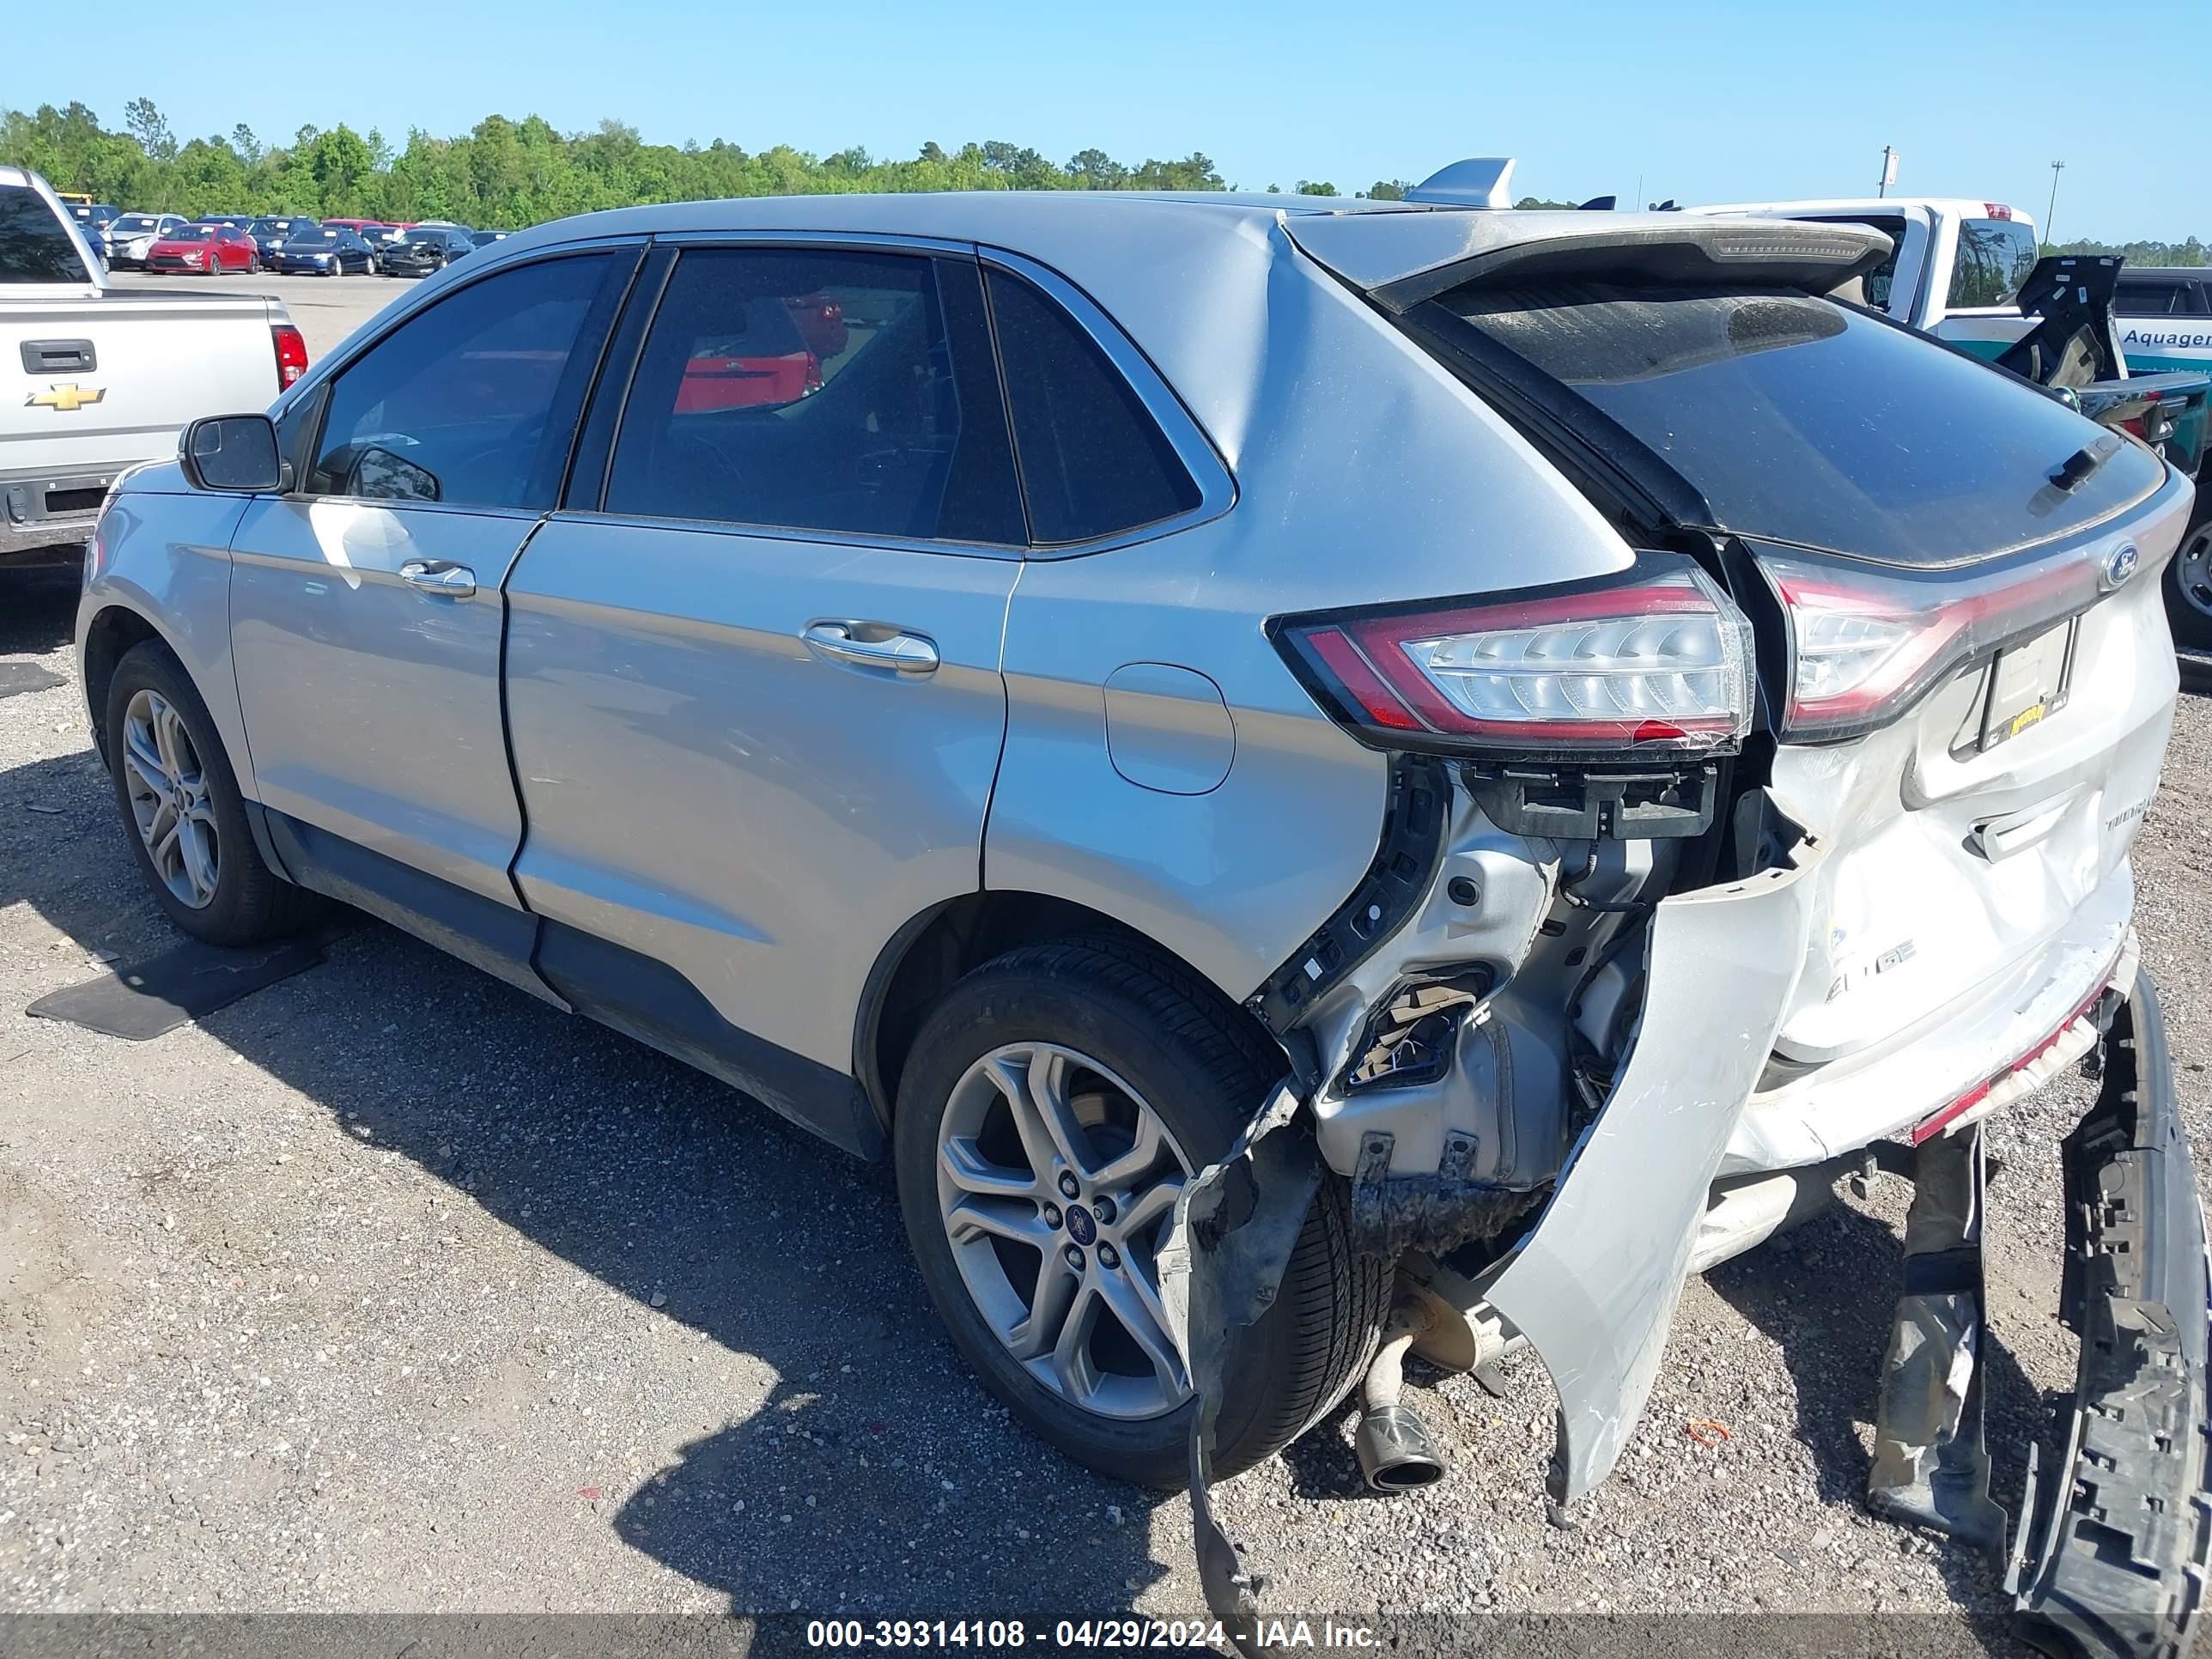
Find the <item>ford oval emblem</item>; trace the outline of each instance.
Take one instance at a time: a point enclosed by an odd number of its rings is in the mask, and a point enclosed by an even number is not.
[[[2103,585],[2107,589],[2116,589],[2124,584],[2136,572],[2139,560],[2138,550],[2133,544],[2126,544],[2114,550],[2105,560],[2102,574]]]

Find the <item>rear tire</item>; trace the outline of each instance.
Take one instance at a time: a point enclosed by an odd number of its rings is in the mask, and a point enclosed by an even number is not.
[[[2197,650],[2212,650],[2212,477],[2201,481],[2190,525],[2165,576],[2164,593],[2170,625],[2178,646]]]
[[[164,644],[148,640],[124,653],[111,683],[103,723],[109,767],[125,828],[157,902],[179,929],[210,944],[244,946],[294,933],[325,912],[328,902],[277,877],[263,860],[256,847],[242,795],[211,717],[183,666]],[[161,851],[173,827],[177,847]],[[179,850],[188,837],[196,852],[188,856]],[[174,787],[164,793],[164,775]],[[173,803],[189,804],[180,813]]]
[[[1080,1320],[1094,1281],[1101,1285],[1093,1334],[1077,1339],[1075,1370],[1098,1376],[1146,1373],[1141,1362],[1117,1374],[1103,1344],[1127,1341],[1127,1327],[1107,1328],[1110,1290],[1150,1265],[1133,1234],[1121,1234],[1122,1257],[1109,1264],[1103,1245],[1111,1212],[1097,1209],[1087,1176],[1078,1203],[1054,1188],[1025,1151],[991,1155],[993,1171],[1010,1157],[1036,1176],[1035,1198],[990,1199],[993,1212],[1013,1211],[1021,1227],[1042,1227],[1039,1246],[983,1241],[1006,1276],[954,1239],[944,1171],[948,1117],[974,1109],[975,1079],[994,1055],[1033,1050],[1071,1056],[1063,1096],[1097,1120],[1085,1137],[1103,1163],[1127,1158],[1115,1127],[1150,1114],[1170,1139],[1166,1149],[1192,1176],[1222,1157],[1285,1070],[1282,1060],[1209,989],[1150,951],[1120,941],[1092,939],[1014,950],[961,979],[928,1017],[903,1069],[892,1137],[902,1216],[926,1286],[954,1342],[988,1389],[1038,1437],[1090,1469],[1168,1490],[1186,1480],[1188,1435],[1196,1398],[1168,1395],[1146,1415],[1116,1415],[1081,1404],[1067,1387],[1040,1379],[1053,1358],[1017,1358],[1006,1321],[1038,1322],[1051,1255],[1089,1256],[1062,1327]],[[1370,1359],[1388,1303],[1388,1266],[1352,1250],[1346,1183],[1326,1173],[1273,1307],[1231,1339],[1212,1467],[1223,1479],[1260,1462],[1304,1432],[1342,1399]],[[962,1148],[1010,1145],[1002,1127],[961,1138]],[[966,1203],[967,1182],[954,1182],[951,1208]],[[1027,1293],[1016,1276],[1038,1257]],[[989,1118],[951,1119],[957,1127],[990,1123]],[[979,1292],[967,1275],[980,1273],[992,1283]]]

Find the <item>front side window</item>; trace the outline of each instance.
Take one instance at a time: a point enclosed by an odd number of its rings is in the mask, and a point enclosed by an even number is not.
[[[2039,259],[2035,234],[2021,222],[2008,219],[1969,218],[1961,220],[1954,263],[1947,298],[1948,309],[2012,306]]]
[[[40,195],[24,185],[0,185],[0,283],[78,283],[91,280],[76,244]]]
[[[993,544],[1019,543],[1023,532],[988,348],[953,347],[954,333],[981,337],[981,299],[974,267],[918,257],[823,250],[703,249],[684,252],[670,278],[640,355],[611,460],[604,505],[609,512],[824,532]]]
[[[1199,505],[1201,495],[1153,417],[1101,347],[1067,312],[1025,280],[993,270],[988,284],[1033,542],[1062,545],[1118,534],[1176,516]]]
[[[530,264],[470,285],[403,322],[338,374],[330,394],[309,486],[312,492],[399,502],[433,501],[482,507],[543,507],[553,503],[592,352],[613,301],[611,254],[592,254]]]

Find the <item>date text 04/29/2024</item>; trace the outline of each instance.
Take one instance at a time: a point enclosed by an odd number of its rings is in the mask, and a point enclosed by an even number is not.
[[[818,1650],[890,1649],[1006,1652],[1033,1647],[1087,1651],[1164,1650],[1220,1650],[1226,1635],[1218,1620],[1174,1620],[1122,1616],[1098,1619],[1063,1620],[1034,1629],[1018,1619],[912,1620],[809,1620],[805,1628],[805,1646]],[[1358,1624],[1291,1618],[1267,1621],[1259,1634],[1269,1649],[1361,1650],[1378,1644],[1374,1631]]]

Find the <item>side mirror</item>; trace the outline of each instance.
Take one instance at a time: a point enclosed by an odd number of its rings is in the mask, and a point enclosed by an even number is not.
[[[189,482],[201,489],[243,493],[269,493],[283,489],[285,471],[275,426],[266,415],[252,414],[206,417],[191,422],[185,429],[179,456]]]

